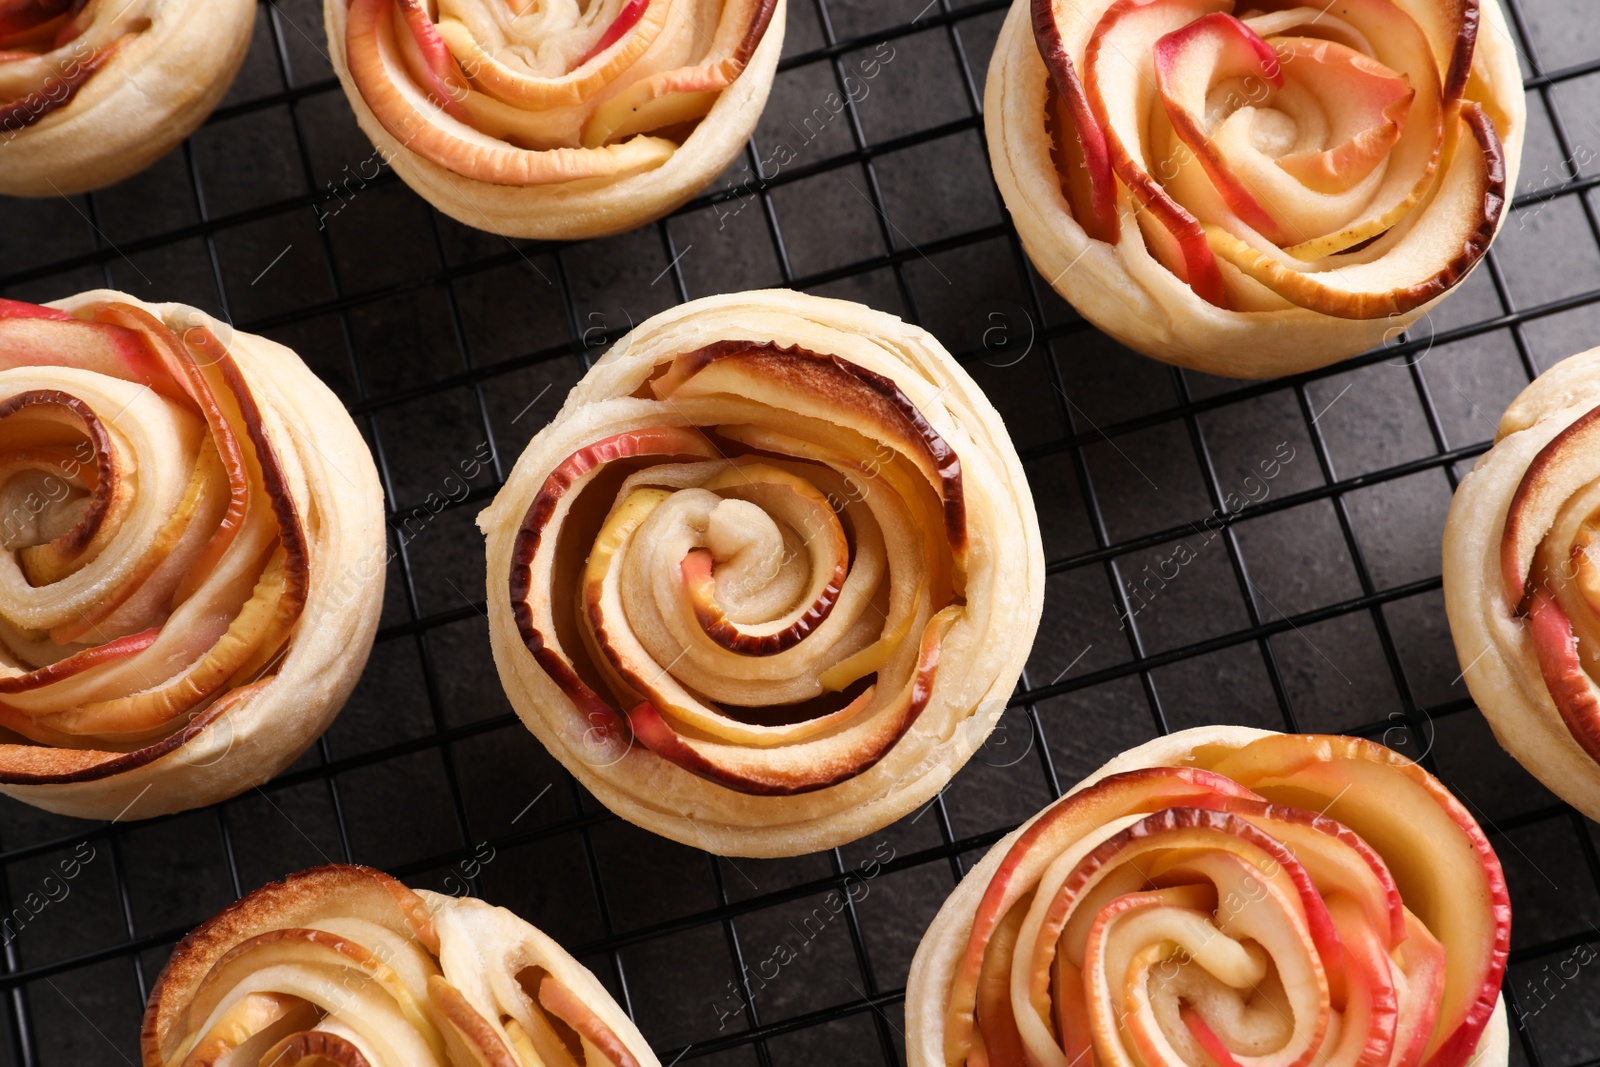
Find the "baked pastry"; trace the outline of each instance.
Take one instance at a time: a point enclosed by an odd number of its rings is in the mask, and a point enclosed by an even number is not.
[[[1594,820],[1600,818],[1600,675],[1600,570],[1596,539],[1600,534],[1600,348],[1560,361],[1528,386],[1513,402],[1500,421],[1493,447],[1458,484],[1442,540],[1445,605],[1464,681],[1501,745],[1543,784]]]
[[[905,1000],[909,1067],[997,1063],[1214,1067],[1247,1063],[1333,1067],[1505,1067],[1509,1034],[1500,989],[1509,946],[1510,906],[1500,863],[1472,816],[1440,783],[1415,763],[1375,743],[1353,738],[1277,734],[1236,727],[1202,727],[1163,737],[1126,752],[997,844],[968,874],[935,917],[913,960]]]
[[[355,684],[376,632],[386,559],[381,494],[369,452],[343,407],[292,351],[180,304],[148,304],[118,292],[96,290],[43,306],[0,300],[0,792],[56,812],[88,818],[142,818],[213,803],[266,780],[298,757],[325,728]]]
[[[997,412],[950,356],[925,331],[854,303],[767,290],[697,300],[648,319],[599,360],[521,456],[503,490],[478,520],[488,539],[488,604],[495,663],[514,707],[533,732],[602,803],[637,825],[699,848],[731,855],[789,856],[853,841],[926,803],[988,737],[1019,675],[1042,612],[1043,558],[1034,506],[1017,456]]]
[[[477,899],[410,889],[386,874],[360,866],[327,866],[295,874],[247,895],[196,929],[177,946],[152,991],[144,1019],[141,1046],[144,1067],[181,1067],[225,1063],[233,1067],[292,1067],[328,1063],[351,1067],[658,1067],[658,1062],[633,1024],[593,975],[546,935],[510,912]]]
[[[1320,367],[1397,337],[1476,265],[1501,223],[1516,177],[1526,122],[1522,83],[1511,35],[1496,0],[1351,0],[1335,6],[1264,0],[1015,0],[1000,35],[986,80],[985,119],[993,171],[1025,247],[1041,275],[1089,321],[1125,345],[1167,362],[1232,377],[1267,377]]]
[[[245,59],[256,16],[256,0],[25,0],[0,5],[0,194],[50,196],[80,193],[110,185],[151,165],[195,130],[222,98]]]
[[[324,0],[330,56],[361,126],[385,161],[419,194],[459,222],[496,233],[524,238],[575,239],[623,232],[663,216],[692,197],[732,164],[756,126],[773,80],[782,44],[786,0],[598,0],[584,4],[544,4],[523,0]]]

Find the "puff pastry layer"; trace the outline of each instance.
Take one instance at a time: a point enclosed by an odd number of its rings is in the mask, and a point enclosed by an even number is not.
[[[0,194],[53,197],[101,188],[148,167],[193,132],[222,98],[246,55],[256,15],[255,0],[25,0],[0,9]]]
[[[599,361],[525,451],[502,492],[478,520],[488,539],[488,600],[496,665],[517,712],[546,746],[608,806],[633,822],[680,841],[726,854],[789,855],[850,841],[913,810],[935,794],[992,730],[1020,672],[1042,609],[1043,558],[1032,499],[1003,423],[973,382],[926,332],[855,304],[772,290],[697,300],[642,323]]]
[[[367,658],[381,605],[385,558],[381,493],[366,445],[340,404],[292,351],[179,304],[151,305],[121,293],[97,290],[44,306],[0,300],[0,791],[51,810],[90,818],[139,818],[213,803],[267,779],[305,751],[342,705]]]
[[[759,120],[782,46],[785,0],[533,0],[325,0],[330,55],[357,117],[383,161],[436,207],[467,225],[516,237],[571,239],[621,232],[662,216],[694,195],[733,162]]]
[[[997,844],[959,885],[932,923],[912,963],[906,1004],[908,1062],[913,1066],[1007,1063],[1203,1067],[1241,1063],[1379,1067],[1504,1067],[1509,1037],[1499,990],[1509,947],[1510,905],[1501,866],[1473,817],[1435,778],[1389,749],[1360,739],[1278,734],[1235,727],[1206,727],[1161,738],[1126,752]]]
[[[179,943],[151,994],[141,1035],[144,1067],[188,1067],[224,1063],[238,1067],[295,1067],[331,1063],[346,1067],[659,1067],[639,1032],[593,975],[546,935],[511,913],[476,899],[412,890],[389,876],[362,866],[328,866],[300,873],[251,893],[201,926]]]
[[[1016,0],[1001,32],[987,79],[985,119],[995,176],[1029,255],[1044,277],[1089,320],[1122,343],[1153,357],[1216,374],[1261,378],[1322,366],[1399,336],[1476,265],[1502,221],[1518,169],[1525,119],[1523,92],[1512,40],[1496,0],[1353,0],[1333,8],[1284,0],[1235,5],[1234,0]]]
[[[1600,675],[1600,586],[1596,532],[1600,525],[1600,444],[1594,439],[1600,418],[1600,348],[1558,362],[1523,391],[1503,415],[1493,447],[1459,484],[1448,518],[1442,548],[1445,604],[1464,680],[1502,746],[1550,789],[1594,819],[1600,819]]]

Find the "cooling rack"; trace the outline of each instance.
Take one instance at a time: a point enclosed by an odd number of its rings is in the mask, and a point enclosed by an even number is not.
[[[373,660],[348,708],[313,751],[267,786],[214,808],[149,821],[91,824],[0,804],[1,1049],[14,1065],[136,1063],[141,1003],[176,939],[238,895],[291,871],[331,860],[376,864],[423,888],[475,894],[515,909],[575,950],[631,1012],[665,1063],[903,1063],[902,984],[920,933],[965,869],[1006,831],[1119,750],[1170,729],[1212,722],[1362,734],[1411,754],[1444,779],[1483,822],[1508,871],[1516,919],[1506,988],[1518,1067],[1593,1067],[1600,1055],[1600,887],[1597,831],[1500,753],[1463,686],[1443,616],[1437,545],[1451,490],[1486,445],[1502,407],[1538,370],[1600,340],[1600,26],[1581,0],[1507,1],[1529,93],[1530,131],[1515,210],[1483,268],[1407,336],[1329,370],[1266,383],[1226,382],[1140,360],[1083,324],[1029,268],[988,173],[980,115],[983,78],[1006,0],[791,0],[785,55],[768,109],[741,162],[666,221],[619,238],[569,245],[504,241],[438,216],[381,166],[330,74],[314,0],[268,0],[241,80],[205,127],[149,172],[98,195],[0,204],[0,292],[37,301],[109,284],[150,300],[184,300],[295,347],[344,400],[373,448],[390,506],[388,594]],[[655,838],[609,815],[548,757],[509,712],[487,651],[482,544],[471,520],[592,358],[643,317],[688,298],[769,283],[856,299],[924,324],[964,361],[1008,420],[1038,500],[1050,566],[1044,623],[1024,677],[995,736],[937,800],[893,826],[845,849],[783,861],[722,860]],[[837,917],[820,903],[831,890],[850,898]]]

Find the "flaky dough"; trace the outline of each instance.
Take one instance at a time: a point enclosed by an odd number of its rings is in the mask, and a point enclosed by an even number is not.
[[[948,993],[972,931],[979,904],[1014,843],[1035,823],[1054,808],[1052,804],[1001,840],[971,869],[947,899],[925,933],[911,965],[906,991],[905,1010],[907,1060],[911,1067],[939,1067],[945,1063],[945,1030]],[[1069,790],[1067,795],[1075,795],[1113,775],[1148,768],[1185,766],[1196,750],[1209,747],[1240,748],[1255,740],[1272,736],[1271,732],[1236,726],[1209,726],[1189,729],[1163,736],[1124,752]],[[1509,1051],[1509,1031],[1502,997],[1480,1039],[1477,1053],[1471,1062],[1482,1067],[1506,1067]]]
[[[1277,310],[1228,311],[1207,302],[1148,251],[1132,218],[1135,210],[1125,190],[1117,207],[1121,237],[1116,245],[1089,238],[1064,197],[1043,112],[1052,85],[1031,25],[1031,0],[1015,0],[1003,25],[988,69],[984,111],[990,158],[998,185],[1026,250],[1041,276],[1095,326],[1132,349],[1166,362],[1228,377],[1259,378],[1290,374],[1323,366],[1395,339],[1425,316],[1437,299],[1406,313],[1366,319],[1336,317],[1283,303]],[[1474,61],[1474,82],[1486,85],[1511,126],[1500,131],[1504,149],[1504,189],[1515,190],[1525,119],[1521,80],[1510,32],[1496,0],[1483,0]]]
[[[0,78],[25,63],[38,69],[40,80],[18,98],[48,100],[63,90],[64,80],[92,55],[90,44],[109,43],[126,34],[104,65],[99,67],[68,102],[14,132],[0,126],[0,193],[27,196],[69,195],[101,188],[141,171],[170,151],[199,126],[223,97],[245,59],[257,13],[256,0],[91,0],[94,22],[81,37],[32,60],[0,62]]]
[[[1499,425],[1494,446],[1459,483],[1447,520],[1442,546],[1445,605],[1464,681],[1502,746],[1548,788],[1593,819],[1600,819],[1600,764],[1579,745],[1553,700],[1541,669],[1528,620],[1507,600],[1500,549],[1511,502],[1536,456],[1561,432],[1600,403],[1600,348],[1561,361],[1529,385],[1510,405]]]
[[[6,733],[0,748],[0,791],[50,811],[88,818],[143,818],[215,803],[268,780],[299,757],[326,728],[356,684],[376,631],[387,564],[381,489],[366,444],[338,400],[291,350],[267,339],[240,331],[182,303],[154,304],[104,289],[80,294],[49,306],[85,319],[114,313],[124,321],[150,315],[155,329],[208,369],[236,368],[259,416],[246,411],[233,417],[233,434],[257,456],[246,428],[257,428],[275,452],[288,504],[262,496],[256,482],[244,497],[233,552],[251,535],[283,553],[282,517],[291,506],[308,561],[303,603],[273,660],[251,668],[251,677],[221,682],[216,695],[136,735],[116,734],[130,724],[98,721],[141,691],[168,686],[169,662],[128,659],[133,675],[119,683],[102,674],[90,692],[97,706],[55,708],[51,693],[123,666],[116,662],[20,695],[48,739],[56,712],[72,717],[72,748]],[[143,410],[158,418],[176,418],[209,449],[203,420],[161,413],[173,402],[134,382],[68,364],[0,370],[0,395],[53,388],[118,403],[129,394],[123,411],[89,402],[99,419],[138,444]],[[172,646],[182,667],[207,647],[174,632],[171,645],[160,644],[171,627],[192,626],[217,648],[216,624],[188,611],[211,587],[204,585],[178,595],[168,616],[159,604],[146,606],[133,625],[115,613],[108,622],[123,632],[150,624],[156,627],[152,656]],[[157,451],[142,456],[126,528],[138,521],[138,495],[174,478],[181,489],[197,457]],[[201,506],[195,541],[183,541],[164,559],[184,558],[211,537],[222,504]],[[269,589],[271,563],[258,580],[242,555],[239,564],[244,593]],[[51,607],[49,585],[20,598],[26,610]],[[100,556],[135,559],[140,550],[113,539]],[[98,557],[61,582],[64,596],[73,593],[75,580],[99,567]],[[25,518],[33,508],[25,499],[8,497],[9,518]],[[291,575],[279,611],[294,610],[296,579]],[[235,593],[218,597],[219,610],[236,619]],[[143,587],[152,589],[177,577],[158,570]],[[18,567],[7,559],[3,584],[11,584]],[[225,553],[211,573],[236,566]],[[163,461],[175,465],[161,480],[155,474]],[[17,594],[0,593],[6,611]],[[167,517],[158,513],[147,520],[158,527]],[[79,640],[100,644],[92,633]]]
[[[604,804],[636,824],[709,851],[733,855],[788,856],[851,841],[914,810],[935,795],[992,731],[1024,663],[1042,609],[1043,559],[1032,498],[1004,425],[981,391],[930,335],[891,316],[848,302],[767,290],[697,300],[647,320],[603,356],[522,455],[502,492],[478,520],[488,539],[488,605],[496,664],[512,703],[532,731]],[[601,692],[572,685],[570,659],[591,660],[574,628],[550,618],[574,599],[586,557],[608,573],[589,612],[631,675],[628,688],[649,693],[662,710],[623,698],[593,673],[579,673]],[[763,727],[747,705],[785,705],[823,695],[834,670],[846,672],[835,685],[877,679],[854,718],[808,718]],[[580,468],[651,450],[658,456],[626,486],[607,480],[587,520],[572,521],[564,510],[586,483]],[[770,633],[790,619],[790,643],[776,654],[738,654],[710,643],[709,632],[730,633],[728,622]],[[776,545],[782,529],[813,533],[739,593],[738,546]],[[843,587],[825,621],[803,609],[828,572],[842,576]],[[952,592],[954,520],[965,502],[965,599]],[[698,602],[710,561],[700,544],[717,551],[717,588],[735,589],[734,601]],[[932,453],[959,460],[958,492],[932,468]],[[687,621],[687,602],[704,605],[706,633]],[[785,582],[784,606],[752,607]],[[845,554],[839,521],[849,526],[855,547]],[[910,430],[912,410],[935,443]],[[528,593],[514,600],[513,581],[526,581]],[[607,535],[593,533],[608,506]],[[740,603],[760,616],[740,619]],[[742,705],[736,719],[719,708]]]
[[[769,25],[747,66],[663,162],[633,174],[542,184],[496,184],[466,177],[412,151],[381,124],[352,81],[345,45],[349,0],[325,0],[325,18],[330,56],[359,124],[375,146],[377,158],[391,166],[407,184],[445,214],[469,226],[512,237],[571,240],[621,233],[659,218],[692,198],[735,161],[757,124],[769,93],[782,47],[787,0],[778,0]]]

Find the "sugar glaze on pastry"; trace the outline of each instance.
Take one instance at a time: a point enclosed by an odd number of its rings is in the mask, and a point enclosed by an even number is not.
[[[985,122],[995,176],[1028,253],[1044,279],[1102,331],[1146,355],[1208,372],[1239,377],[1265,377],[1315,368],[1396,338],[1474,268],[1503,220],[1516,179],[1525,125],[1523,90],[1512,38],[1496,0],[1344,0],[1334,5],[1258,0],[1015,0],[998,39],[986,85]]]
[[[496,664],[514,707],[541,741],[604,803],[633,822],[680,841],[730,855],[789,855],[847,842],[897,819],[929,800],[987,737],[1011,694],[1042,611],[1043,559],[1032,498],[1004,425],[976,385],[926,332],[853,303],[772,290],[699,299],[646,321],[595,364],[552,423],[533,439],[480,525],[488,537],[488,604]]]

